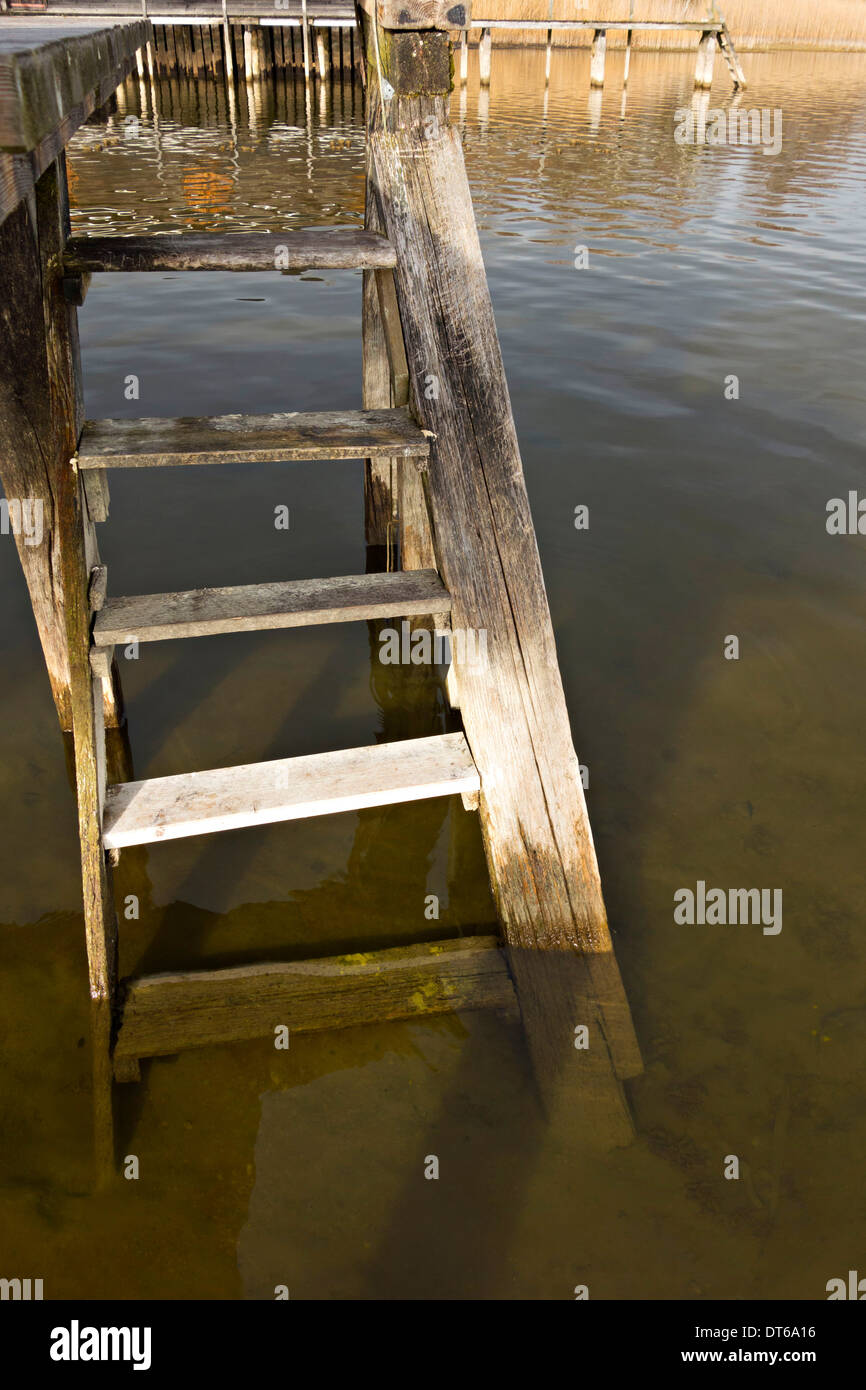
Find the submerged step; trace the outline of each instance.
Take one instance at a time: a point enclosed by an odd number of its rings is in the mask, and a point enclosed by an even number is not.
[[[280,233],[188,233],[145,236],[78,237],[68,240],[64,260],[65,272],[193,271],[252,271],[336,269],[386,269],[396,266],[396,255],[390,242],[382,235],[356,227],[304,228]]]
[[[76,461],[81,469],[145,467],[306,460],[405,457],[426,457],[429,452],[429,440],[404,408],[365,411],[281,413],[260,416],[233,414],[211,417],[109,419],[85,421]]]
[[[116,1070],[127,1079],[138,1058],[177,1053],[190,1048],[268,1036],[273,1038],[275,1019],[286,1024],[292,1034],[463,1010],[493,1009],[517,1016],[516,994],[496,937],[470,937],[290,963],[267,963],[216,970],[145,976],[127,982],[123,1012],[114,1057]]]
[[[421,799],[480,791],[480,778],[463,733],[450,734],[172,776],[108,787],[104,806],[103,843],[109,849]]]
[[[451,598],[435,570],[418,570],[301,580],[108,599],[95,618],[94,644],[105,647],[135,639],[140,642],[351,621],[445,613],[451,610]]]

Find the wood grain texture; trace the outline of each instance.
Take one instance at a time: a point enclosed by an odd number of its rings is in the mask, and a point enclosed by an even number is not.
[[[456,3],[452,0],[358,0],[359,8],[368,15],[377,19],[383,30],[431,30],[448,31],[468,26],[471,19],[471,0]]]
[[[380,269],[394,266],[395,254],[385,238],[356,227],[327,227],[294,230],[281,233],[191,233],[122,237],[79,237],[70,239],[64,261],[68,272],[217,271],[257,271],[331,269]]]
[[[71,731],[72,717],[60,553],[60,537],[57,523],[58,481],[50,427],[50,399],[42,299],[42,277],[37,238],[26,203],[21,203],[0,226],[0,477],[7,502],[14,499],[41,510],[42,538],[40,545],[29,544],[20,529],[15,540],[27,586],[61,728]]]
[[[524,975],[541,969],[538,953],[556,952],[561,986],[550,991],[527,984],[527,999],[539,998],[537,1016],[525,1009],[531,1045],[546,1052],[542,1071],[567,1073],[574,1026],[575,989],[569,984],[568,962],[587,957],[606,962],[600,987],[611,1024],[605,1035],[616,1072],[626,1077],[641,1067],[628,1012],[614,1007],[624,996],[615,966],[597,864],[558,666],[556,649],[499,345],[459,139],[449,123],[448,105],[442,98],[395,95],[383,110],[372,73],[368,82],[368,131],[385,231],[397,251],[396,281],[417,417],[435,436],[425,481],[439,571],[452,597],[452,623],[463,630],[487,630],[487,669],[455,668],[466,735],[482,777],[481,822],[498,911],[509,946],[517,953]],[[431,371],[439,378],[438,399],[428,399],[422,384]],[[558,978],[543,970],[544,986]],[[472,527],[454,523],[471,516]]]
[[[177,592],[106,600],[96,618],[93,641],[103,645],[125,643],[133,637],[142,642],[246,631],[252,631],[417,615],[437,611],[447,612],[451,601],[435,570],[410,573],[384,573]]]
[[[287,1026],[291,1034],[421,1017],[462,1010],[495,1009],[513,1015],[516,1011],[515,995],[504,958],[494,937],[467,938],[284,964],[266,964],[198,973],[156,975],[129,981],[115,1052],[115,1065],[126,1067],[131,1059],[175,1053],[184,1049],[246,1039],[273,1037],[277,1026]]]
[[[10,152],[23,153],[30,152],[106,81],[118,85],[125,65],[151,34],[150,23],[140,19],[133,22],[109,26],[58,24],[0,29],[0,148]]]
[[[101,81],[95,90],[68,111],[58,127],[47,134],[34,149],[25,154],[16,154],[0,151],[0,223],[4,220],[23,199],[33,192],[36,183],[41,175],[65,148],[75,131],[99,108],[134,67],[135,58],[131,55],[122,62],[119,72],[110,75]]]
[[[384,456],[426,457],[429,452],[429,440],[404,410],[286,413],[257,416],[236,414],[212,417],[113,419],[85,421],[76,460],[81,470],[110,467],[141,467],[361,458],[373,455]]]
[[[109,849],[315,816],[477,790],[480,779],[462,733],[437,736],[180,775],[111,786],[105,795],[104,844]]]
[[[393,560],[397,483],[400,466],[399,459],[368,457],[365,462],[364,482],[365,534],[367,550],[367,567],[374,569],[393,567]],[[362,401],[365,409],[389,408],[397,405],[392,392],[387,348],[378,295],[378,277],[375,271],[366,271],[363,276],[362,305]],[[382,234],[377,205],[372,197],[369,167],[369,149],[366,153],[367,173],[365,197],[365,225],[376,234]]]
[[[50,391],[51,459],[56,482],[56,516],[69,673],[85,930],[92,1017],[95,1161],[100,1179],[110,1170],[113,1157],[113,1134],[110,1049],[111,1014],[116,979],[117,929],[111,880],[101,839],[101,817],[105,764],[103,693],[106,685],[93,681],[89,664],[91,611],[89,599],[90,575],[99,560],[80,476],[70,462],[81,416],[81,386],[76,313],[64,298],[59,267],[60,252],[69,232],[65,162],[62,156],[41,176],[36,188],[36,217],[42,272],[46,356]],[[116,721],[119,710],[107,685],[107,710]]]

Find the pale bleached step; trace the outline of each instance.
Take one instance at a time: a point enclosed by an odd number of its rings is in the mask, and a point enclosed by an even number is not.
[[[288,1026],[291,1034],[459,1011],[489,1009],[519,1017],[515,992],[504,956],[495,937],[470,937],[290,963],[267,963],[208,971],[147,976],[127,981],[114,1059],[119,1080],[136,1076],[138,1059],[227,1042],[274,1036],[275,1020]]]
[[[426,738],[172,776],[110,786],[106,792],[103,828],[104,847],[109,849],[390,804],[481,790],[479,775],[462,732]]]
[[[396,266],[395,250],[384,236],[353,226],[298,229],[281,233],[188,233],[123,237],[84,236],[68,240],[63,264],[67,273],[149,271],[254,271],[334,269],[386,269]]]
[[[86,420],[76,456],[79,469],[219,464],[303,460],[427,457],[430,441],[404,408],[363,411],[284,413],[257,416],[234,414],[212,417],[151,418]]]
[[[435,570],[417,570],[291,581],[107,599],[94,624],[94,643],[99,647],[135,640],[146,642],[177,638],[387,618],[392,616],[407,617],[450,612],[451,598]]]

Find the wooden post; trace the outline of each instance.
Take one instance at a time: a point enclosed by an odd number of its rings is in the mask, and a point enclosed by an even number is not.
[[[63,618],[64,604],[58,530],[56,460],[53,456],[49,431],[49,395],[38,246],[32,210],[22,201],[0,227],[0,469],[7,505],[22,518],[16,529],[15,539],[30,597],[61,729],[72,730],[70,679]]]
[[[604,86],[606,46],[606,31],[602,29],[595,29],[593,38],[591,58],[590,82],[592,87],[600,87]]]
[[[319,77],[323,82],[327,79],[329,71],[329,62],[326,45],[326,31],[320,27],[316,27],[316,34],[317,60],[317,68]]]
[[[254,62],[252,40],[251,32],[249,26],[244,26],[243,33],[244,63],[244,76],[246,81],[249,82],[253,79],[254,73]]]
[[[231,31],[226,14],[225,4],[224,0],[223,14],[224,16],[222,30],[223,38],[225,74],[228,82],[233,81],[234,71],[234,62],[233,45]]]
[[[309,30],[307,10],[307,0],[302,0],[302,21],[304,64],[305,81],[309,83],[311,67]]]
[[[545,66],[545,87],[549,84],[551,68],[552,46],[552,30],[548,29],[547,32],[546,49]]]
[[[627,84],[629,75],[633,36],[633,32],[630,28],[627,32],[626,43],[626,50],[624,63],[623,82],[624,87]],[[630,0],[629,7],[629,18],[632,19],[634,15],[634,0]]]
[[[366,459],[364,476],[366,565],[368,571],[376,572],[387,569],[394,552],[394,535],[398,496],[396,471],[400,465],[399,460]],[[375,272],[364,270],[362,300],[362,400],[365,409],[390,408],[393,404],[389,364]],[[365,225],[369,230],[381,232],[382,226],[378,203],[374,193],[374,174],[370,167],[368,149],[368,163]]]
[[[74,462],[83,413],[75,309],[64,299],[60,263],[69,232],[65,160],[62,153],[41,177],[36,187],[37,232],[44,298],[44,324],[50,400],[51,447],[56,483],[58,541],[63,582],[65,629],[69,667],[85,921],[92,1018],[95,1140],[98,1176],[103,1180],[114,1164],[111,1084],[111,1016],[115,990],[117,929],[110,878],[101,839],[100,767],[104,768],[104,731],[101,684],[92,677],[90,665],[90,579],[94,557],[93,529],[80,476]]]
[[[712,85],[715,54],[717,46],[717,40],[715,31],[705,31],[699,42],[695,75],[695,88],[709,89]]]
[[[605,1144],[626,1142],[632,1131],[619,1080],[638,1073],[641,1061],[613,951],[559,671],[541,569],[459,137],[449,123],[450,49],[445,32],[389,32],[383,39],[366,11],[368,140],[376,198],[385,232],[397,251],[396,284],[416,416],[433,437],[425,488],[438,567],[452,600],[453,628],[486,635],[487,662],[454,664],[465,733],[481,775],[480,815],[490,875],[540,1087],[550,1113],[566,1124],[580,1123],[583,1137]],[[577,1048],[575,1029],[587,1027],[590,1047]]]
[[[460,80],[461,86],[466,85],[468,78],[468,34],[465,29],[461,31],[460,50]]]
[[[479,74],[481,86],[489,86],[491,73],[492,43],[492,30],[484,27],[481,32],[479,47]]]

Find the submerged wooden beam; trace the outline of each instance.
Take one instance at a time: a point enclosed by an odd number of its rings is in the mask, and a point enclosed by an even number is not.
[[[385,238],[353,226],[289,231],[282,233],[184,233],[148,236],[112,237],[87,236],[70,239],[64,259],[68,272],[187,271],[298,271],[316,269],[380,269],[394,266],[396,255]]]
[[[285,964],[265,964],[205,972],[156,975],[129,981],[114,1057],[119,1070],[138,1058],[172,1054],[195,1047],[273,1036],[277,1026],[287,1026],[289,1034],[373,1024],[390,1020],[424,1018],[450,1012],[490,1009],[516,1015],[515,995],[505,960],[494,937],[472,937]]]
[[[86,421],[78,449],[77,464],[80,469],[152,467],[304,460],[341,460],[377,456],[427,457],[430,442],[404,409],[366,411],[290,413],[259,416],[231,415],[208,417],[113,419]]]
[[[450,125],[447,98],[396,85],[390,68],[382,71],[394,94],[380,87],[368,24],[368,134],[384,230],[397,252],[396,282],[416,416],[434,436],[425,482],[439,571],[452,599],[453,627],[486,634],[487,658],[483,668],[465,661],[454,666],[466,736],[481,775],[481,822],[495,899],[514,966],[518,993],[541,1084],[551,1111],[567,1115],[587,1094],[574,1087],[580,1055],[575,1047],[575,1027],[591,1028],[593,1055],[607,1088],[602,1124],[607,1142],[623,1142],[632,1129],[617,1081],[641,1070],[640,1057],[613,951],[556,654],[556,649],[493,313],[458,134]],[[437,392],[423,389],[429,374],[436,376]]]

